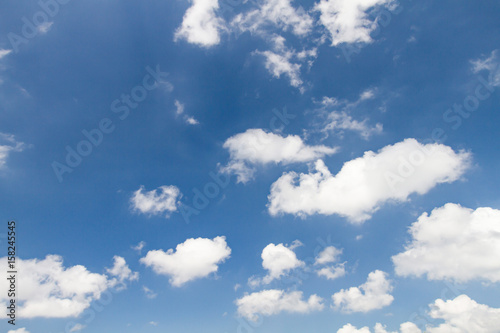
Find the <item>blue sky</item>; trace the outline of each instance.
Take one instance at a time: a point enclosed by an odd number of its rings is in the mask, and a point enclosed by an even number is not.
[[[498,109],[500,102],[500,3],[488,1],[290,0],[65,1],[44,0],[40,1],[4,1],[0,6],[0,208],[4,221],[16,220],[19,272],[16,327],[1,321],[3,331],[20,333],[103,332],[364,332],[499,332],[500,228]],[[6,253],[6,222],[0,235]],[[9,302],[5,292],[0,292],[0,304]]]

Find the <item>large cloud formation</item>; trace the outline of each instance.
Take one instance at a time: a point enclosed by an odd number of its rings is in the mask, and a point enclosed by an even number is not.
[[[387,146],[377,152],[367,151],[363,156],[345,163],[337,175],[332,175],[322,160],[318,160],[315,165],[316,172],[298,175],[294,172],[285,173],[271,186],[268,209],[272,216],[282,213],[295,214],[301,216],[316,214],[330,215],[335,214],[347,217],[352,223],[360,223],[370,218],[380,205],[390,200],[402,202],[407,200],[412,193],[425,194],[439,183],[450,183],[460,178],[468,167],[471,157],[469,153],[462,151],[456,152],[450,147],[440,144],[422,144],[414,139],[407,139],[396,144]]]
[[[138,279],[138,274],[130,270],[122,257],[114,256],[114,266],[108,270],[109,276],[88,271],[86,267],[80,265],[64,268],[62,257],[55,255],[49,255],[44,259],[17,260],[17,267],[19,271],[17,285],[23,287],[16,295],[19,305],[18,317],[25,318],[43,317],[48,318],[58,318],[75,317],[81,314],[90,306],[91,302],[100,298],[101,294],[109,288],[114,287],[120,282],[120,288],[123,289],[125,281],[130,281]],[[9,281],[2,277],[0,281],[0,290],[9,290]],[[3,308],[8,300],[6,291],[0,295],[0,302]],[[7,258],[0,258],[1,265],[6,268]]]
[[[500,210],[484,207],[474,210],[455,204],[449,203],[433,210],[430,215],[426,213],[422,214],[415,223],[411,226],[409,231],[412,237],[411,243],[406,246],[405,251],[392,257],[395,267],[396,274],[403,276],[421,276],[425,274],[429,280],[437,280],[452,279],[459,282],[465,282],[474,279],[480,279],[495,282],[500,281]]]
[[[169,249],[168,251],[158,250],[149,251],[146,256],[140,259],[140,262],[151,268],[157,274],[169,276],[171,285],[175,287],[179,287],[190,281],[208,276],[218,271],[218,265],[230,257],[231,251],[227,244],[224,236],[219,236],[212,239],[202,238],[192,239],[187,239],[184,243],[178,244],[175,250]]]
[[[429,317],[438,320],[444,320],[444,323],[437,326],[430,325],[426,325],[424,333],[498,333],[500,325],[500,309],[496,308],[492,308],[486,305],[477,303],[466,295],[460,295],[454,299],[446,301],[439,299],[430,305]],[[372,333],[368,327],[363,327],[359,329],[350,324],[347,324],[337,331],[337,333]],[[407,322],[400,325],[400,333],[422,333],[421,329],[417,327],[414,323]],[[377,323],[374,328],[374,333],[389,333],[383,325]]]

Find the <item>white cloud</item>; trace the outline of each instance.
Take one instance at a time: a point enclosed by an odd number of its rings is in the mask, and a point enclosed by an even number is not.
[[[455,204],[448,203],[442,207],[433,210],[430,215],[424,213],[419,217],[417,222],[413,223],[409,231],[412,237],[411,243],[407,245],[404,252],[392,257],[395,267],[396,274],[403,276],[421,276],[426,273],[428,280],[436,280],[451,279],[461,282],[479,279],[495,282],[500,281],[500,210],[484,207],[474,210]]]
[[[279,78],[283,75],[285,75],[290,79],[290,84],[294,87],[300,87],[303,83],[300,77],[301,64],[296,63],[292,63],[291,60],[294,55],[292,52],[286,52],[281,54],[273,52],[274,51],[267,51],[256,51],[256,53],[265,57],[265,67],[274,77]]]
[[[308,313],[312,311],[321,311],[324,307],[322,298],[316,295],[310,296],[308,300],[303,300],[303,293],[299,291],[286,292],[282,290],[271,289],[244,295],[242,298],[236,300],[236,304],[238,308],[238,314],[252,321],[257,321],[259,315],[269,316],[278,314],[282,312],[295,313]]]
[[[341,254],[342,254],[342,250],[337,248],[333,246],[329,246],[322,250],[315,259],[314,265],[324,265],[334,263],[338,261]],[[321,268],[316,270],[317,276],[322,276],[329,280],[333,280],[346,275],[345,267],[345,263],[341,263],[333,266],[329,266]]]
[[[472,61],[473,69],[473,73],[478,73],[483,70],[490,72],[489,80],[491,84],[495,86],[500,87],[500,51],[494,49],[488,58],[483,59],[479,59]]]
[[[254,171],[247,165],[263,165],[273,163],[278,163],[287,164],[299,162],[307,162],[328,155],[335,153],[338,149],[328,147],[323,145],[315,146],[306,145],[298,135],[291,135],[284,137],[277,134],[265,132],[263,129],[248,129],[246,132],[235,135],[226,140],[223,147],[229,151],[230,157],[230,161],[226,167],[221,170],[228,173],[234,173],[238,175],[238,182],[245,182],[251,179]]]
[[[372,135],[381,134],[383,130],[383,125],[379,123],[372,125],[369,124],[369,118],[365,118],[362,120],[356,120],[350,114],[357,110],[362,103],[375,97],[375,93],[373,89],[368,89],[361,93],[359,97],[356,101],[352,102],[345,100],[338,100],[332,97],[323,97],[321,103],[322,107],[316,111],[318,111],[323,119],[320,125],[321,131],[325,136],[326,139],[330,132],[342,137],[345,131],[357,132],[363,139],[368,140]]]
[[[179,101],[177,100],[176,99],[174,103],[176,107],[176,115],[178,116],[183,114],[185,110],[185,105]],[[199,124],[198,120],[191,116],[185,115],[184,116],[183,118],[186,123],[190,125],[195,125]]]
[[[246,183],[253,179],[256,170],[253,168],[248,166],[244,161],[238,160],[230,160],[226,166],[220,168],[220,172],[228,174],[233,174],[237,175],[237,183]]]
[[[377,270],[370,273],[365,283],[358,287],[352,287],[346,290],[343,289],[332,296],[335,308],[347,313],[358,312],[367,312],[385,307],[389,305],[393,302],[394,298],[390,293],[393,288],[390,280],[387,279],[387,273]]]
[[[443,320],[445,322],[437,326],[426,325],[425,333],[498,333],[500,325],[500,308],[492,308],[486,305],[477,303],[466,295],[460,295],[454,299],[445,301],[438,299],[430,306],[429,316],[434,319]],[[356,329],[356,327],[350,324],[346,324],[343,328],[339,329],[336,333],[370,333],[369,327],[364,327],[360,329]],[[406,322],[400,325],[400,333],[423,333],[414,323]],[[377,323],[374,328],[374,333],[388,333],[382,324]]]
[[[184,39],[190,43],[205,47],[210,47],[219,44],[220,40],[220,32],[226,28],[223,20],[216,13],[219,6],[218,0],[192,0],[192,5],[185,13],[181,27],[179,27],[175,33],[174,40]]]
[[[191,116],[186,116],[185,119],[186,123],[190,125],[197,125],[199,124],[198,120],[197,120]]]
[[[274,280],[279,279],[284,275],[296,268],[305,266],[304,262],[297,259],[296,255],[293,251],[294,248],[301,245],[301,243],[296,241],[292,243],[292,245],[288,247],[282,244],[276,245],[272,243],[266,246],[263,250],[261,255],[263,268],[267,270],[268,274],[261,279],[253,277],[249,279],[249,283],[253,288],[261,284],[268,284]]]
[[[145,214],[158,215],[165,213],[167,218],[171,213],[177,211],[178,198],[181,196],[180,190],[175,186],[161,186],[157,189],[149,191],[145,191],[144,186],[142,186],[136,191],[135,191],[131,199],[132,208],[135,210]]]
[[[354,326],[350,324],[347,324],[337,331],[337,333],[371,333],[369,328],[367,327],[366,326],[359,329],[358,329]]]
[[[42,34],[46,34],[51,28],[53,24],[53,22],[45,22],[37,26],[37,30]]]
[[[0,132],[0,142],[4,144],[0,144],[0,168],[4,167],[6,163],[8,157],[11,152],[22,152],[27,146],[22,142],[17,141],[13,135]]]
[[[315,259],[315,265],[319,265],[337,262],[339,258],[343,251],[340,249],[338,249],[334,246],[329,246],[324,249],[318,255]]]
[[[246,13],[237,15],[232,21],[232,25],[241,31],[249,31],[258,34],[266,34],[266,30],[270,27],[276,26],[285,31],[291,31],[299,37],[303,37],[310,33],[314,24],[313,20],[301,7],[297,9],[291,5],[291,0],[264,0],[258,9],[252,10]]]
[[[317,55],[317,48],[313,48],[309,50],[303,50],[299,52],[293,48],[289,48],[285,46],[286,39],[278,33],[281,33],[272,28],[277,27],[283,31],[292,31],[292,33],[300,38],[307,36],[312,30],[314,22],[312,18],[301,8],[297,9],[291,6],[291,0],[265,0],[259,4],[259,8],[236,16],[233,20],[231,25],[234,31],[244,32],[248,31],[262,38],[269,44],[271,44],[271,50],[261,51],[255,51],[254,54],[262,55],[265,59],[265,67],[274,77],[279,78],[283,75],[288,77],[291,85],[300,89],[304,93],[303,82],[300,77],[301,67],[300,62],[307,62],[310,68]]]
[[[10,330],[6,333],[31,333],[25,328],[20,328],[16,330]]]
[[[332,280],[345,276],[346,272],[345,267],[345,263],[341,263],[334,266],[330,266],[322,268],[316,271],[317,275],[320,276],[324,277],[329,280]]]
[[[374,127],[370,127],[367,123],[368,123],[368,119],[366,118],[362,121],[355,120],[349,115],[345,112],[341,112],[333,111],[327,117],[327,121],[324,127],[324,131],[332,132],[336,132],[342,135],[343,131],[347,130],[357,132],[365,139],[369,139],[373,135],[382,133],[383,129],[383,124],[377,123]]]
[[[153,326],[158,326],[158,322],[152,321],[150,321],[149,324]]]
[[[149,251],[145,257],[140,259],[140,262],[153,269],[154,272],[161,275],[165,275],[170,277],[169,281],[173,287],[179,287],[190,281],[208,276],[209,274],[214,273],[218,270],[218,265],[230,257],[231,249],[228,247],[224,236],[217,236],[213,240],[204,238],[188,239],[183,243],[177,245],[176,250],[170,249],[168,251],[158,250]]]
[[[136,251],[140,254],[142,250],[146,244],[146,242],[142,241],[138,243],[138,245],[130,247],[132,248],[132,249]]]
[[[360,96],[360,100],[368,100],[374,98],[375,94],[374,90],[372,89],[368,89],[364,91],[363,91]]]
[[[139,279],[139,272],[132,272],[128,265],[123,257],[118,256],[114,256],[113,261],[114,259],[114,264],[112,268],[106,270],[107,273],[114,277],[110,282],[114,286],[118,286],[119,289],[124,288],[126,281],[135,281]]]
[[[432,318],[445,320],[445,323],[433,328],[428,327],[426,332],[431,333],[458,332],[458,333],[465,332],[498,333],[500,325],[500,309],[488,307],[487,305],[479,304],[465,295],[461,295],[452,300],[444,301],[440,299],[436,300],[434,304],[430,306],[431,308],[429,314]]]
[[[74,332],[78,332],[82,330],[87,326],[85,325],[83,325],[78,323],[74,325],[69,331],[70,333]]]
[[[144,288],[142,288],[147,298],[152,299],[153,299],[157,297],[157,293],[156,293],[152,290],[145,286],[142,287]]]
[[[285,173],[271,186],[268,209],[270,214],[274,216],[284,212],[301,216],[311,215],[316,213],[326,215],[337,214],[347,217],[354,223],[360,223],[370,218],[373,213],[384,203],[391,200],[401,202],[407,201],[409,196],[413,193],[424,194],[440,183],[450,183],[460,178],[468,167],[471,158],[469,153],[461,151],[457,153],[447,146],[440,144],[428,144],[424,145],[413,139],[407,139],[401,142],[383,148],[376,153],[371,151],[365,152],[363,156],[345,163],[337,175],[332,175],[321,159],[315,163],[316,172],[298,175],[294,172]]]
[[[176,107],[176,114],[179,115],[183,113],[184,111],[184,104],[183,104],[177,100],[176,99],[174,103]]]
[[[56,318],[76,317],[84,312],[90,305],[92,301],[99,299],[102,293],[115,284],[115,280],[103,274],[89,272],[86,267],[78,265],[67,268],[63,266],[63,258],[56,255],[48,255],[44,260],[34,259],[23,260],[18,258],[17,267],[22,274],[17,275],[18,285],[22,287],[22,292],[16,295],[19,307],[18,314],[20,318],[33,318],[37,317]],[[0,278],[0,287],[3,291],[8,289],[8,280]],[[0,295],[0,303],[3,307],[7,301],[7,293]],[[0,261],[4,267],[8,258],[4,257]]]
[[[0,49],[0,59],[1,59],[12,52],[12,50],[2,49]]]
[[[322,0],[316,4],[315,9],[320,12],[320,22],[329,31],[332,42],[332,47],[342,43],[368,43],[373,42],[370,33],[376,29],[376,23],[368,18],[368,10],[376,6],[386,5],[392,2],[391,0]]]
[[[337,331],[337,333],[371,333],[370,329],[366,326],[359,329],[354,326],[350,324],[347,324]],[[408,323],[403,323],[400,327],[400,333],[421,333],[421,331],[415,324],[407,322]],[[379,323],[377,323],[374,328],[374,333],[391,333],[387,331],[386,332],[386,327]],[[391,332],[396,333],[398,332]]]

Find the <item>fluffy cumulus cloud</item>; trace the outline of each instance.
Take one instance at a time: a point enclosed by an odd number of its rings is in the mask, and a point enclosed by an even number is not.
[[[473,69],[473,73],[478,73],[484,70],[489,71],[489,82],[493,85],[499,87],[500,85],[500,50],[494,50],[488,57],[472,61]]]
[[[225,29],[225,23],[217,14],[217,10],[219,6],[218,0],[192,0],[192,6],[186,11],[181,25],[177,30],[175,34],[175,40],[184,39],[190,43],[205,47],[210,47],[219,44],[221,31]]]
[[[354,326],[350,324],[347,324],[337,331],[337,333],[370,333],[372,332],[367,326],[358,329]],[[403,323],[400,327],[400,333],[422,333],[421,331],[415,324],[407,322],[408,323]],[[396,332],[388,332],[385,326],[379,323],[377,323],[374,327],[373,333],[398,333]]]
[[[286,292],[282,290],[270,289],[272,290],[265,290],[246,295],[241,298],[236,300],[237,310],[239,315],[253,321],[257,320],[259,315],[269,316],[278,314],[282,312],[295,313],[308,313],[314,311],[321,311],[324,307],[322,298],[316,295],[312,295],[306,300],[303,299],[303,293],[299,291]]]
[[[370,43],[372,40],[370,34],[376,27],[376,22],[369,19],[368,10],[377,6],[386,5],[390,4],[393,0],[322,0],[316,4],[315,9],[320,12],[320,22],[326,28],[330,34],[333,46],[343,43]]]
[[[412,193],[425,194],[439,183],[450,183],[460,178],[469,166],[471,157],[469,153],[463,151],[457,152],[447,146],[440,144],[422,144],[414,139],[407,139],[401,142],[383,148],[377,152],[367,151],[363,156],[345,163],[337,175],[332,175],[322,160],[318,160],[315,165],[316,172],[298,175],[294,172],[284,173],[271,187],[268,208],[271,215],[286,213],[302,216],[317,214],[329,215],[336,214],[347,217],[352,223],[359,223],[369,219],[374,212],[384,203],[390,200],[402,202],[407,200]]]
[[[347,324],[337,331],[337,333],[371,333],[369,328],[367,327],[363,327],[359,329],[358,329],[354,326],[350,324]]]
[[[500,324],[500,309],[488,307],[487,305],[477,303],[466,295],[461,295],[452,300],[444,301],[440,299],[436,300],[431,306],[429,314],[432,318],[444,320],[446,322],[436,327],[427,327],[427,332],[431,333],[452,332],[470,332],[493,333],[499,332]]]
[[[295,9],[291,4],[291,0],[265,0],[259,4],[259,8],[251,10],[245,13],[239,14],[232,20],[232,26],[241,31],[249,31],[258,34],[266,34],[269,27],[278,27],[283,30],[293,32],[295,35],[303,37],[310,33],[313,27],[313,19],[300,7]]]
[[[272,243],[266,246],[263,250],[261,255],[263,268],[267,270],[268,274],[261,279],[255,277],[249,278],[249,284],[254,287],[255,287],[261,284],[268,284],[274,280],[279,279],[284,275],[296,268],[305,266],[305,263],[297,258],[293,250],[297,246],[301,245],[300,241],[295,241],[288,247],[282,244],[276,245]]]
[[[6,163],[8,157],[11,152],[20,152],[24,150],[26,146],[23,142],[17,141],[13,135],[0,132],[0,168],[5,167]]]
[[[324,277],[329,280],[334,280],[341,277],[346,276],[345,263],[341,263],[334,266],[323,267],[323,268],[317,270],[316,272],[318,276]]]
[[[418,218],[417,222],[413,223],[409,231],[412,237],[411,243],[406,246],[405,251],[392,257],[397,275],[404,276],[421,276],[426,274],[428,279],[433,280],[453,279],[459,282],[464,282],[474,279],[480,279],[495,282],[500,281],[500,210],[484,207],[474,210],[455,204],[448,203],[444,206],[433,210],[430,215],[425,213]]]
[[[368,275],[367,281],[359,287],[352,287],[346,290],[343,289],[332,296],[335,308],[347,313],[358,312],[367,312],[385,307],[389,305],[393,302],[394,298],[390,293],[393,288],[390,280],[387,279],[387,273],[377,270]]]
[[[20,318],[32,318],[36,317],[57,318],[75,317],[83,313],[90,305],[92,301],[99,299],[103,292],[116,285],[116,280],[104,274],[92,273],[85,267],[80,265],[64,268],[62,256],[50,255],[43,259],[30,259],[26,260],[18,259],[17,268],[23,274],[19,274],[17,284],[22,287],[22,292],[16,295],[19,308],[18,313]],[[8,290],[9,281],[4,278],[0,280],[0,289]],[[0,295],[0,304],[6,305],[7,300],[7,293]],[[112,270],[117,273],[122,272],[127,265],[119,260],[120,269]],[[4,267],[8,258],[4,257],[0,261]],[[130,271],[129,276],[135,274]],[[115,256],[115,267],[117,267],[116,260]]]
[[[248,129],[246,132],[237,134],[227,139],[224,144],[223,147],[229,151],[230,157],[230,163],[221,171],[237,174],[239,182],[247,182],[252,178],[254,170],[251,165],[262,165],[274,163],[288,164],[299,162],[307,162],[328,155],[334,154],[338,149],[322,145],[314,146],[310,146],[304,143],[300,137],[296,135],[291,135],[284,137],[274,133],[267,132],[261,129]]]
[[[466,295],[460,295],[454,299],[445,301],[440,299],[436,300],[430,307],[428,314],[431,318],[445,322],[437,326],[427,325],[425,328],[425,333],[474,333],[478,332],[485,333],[498,333],[500,325],[500,309],[496,308],[492,308],[486,305],[477,303]],[[348,323],[336,332],[339,333],[372,333],[367,326],[359,329]],[[412,322],[407,322],[400,325],[399,333],[422,333],[422,330]],[[374,333],[389,333],[382,324],[377,323],[374,328]]]
[[[326,265],[334,263],[338,261],[341,254],[342,254],[342,250],[337,248],[333,246],[329,246],[322,250],[315,259],[314,265],[317,266]],[[341,277],[346,274],[345,267],[345,263],[339,263],[341,264],[331,265],[317,269],[316,272],[318,276],[322,276],[329,280],[333,280]]]
[[[144,214],[157,215],[165,214],[166,217],[169,217],[171,213],[177,211],[178,201],[181,195],[180,190],[175,186],[161,186],[157,189],[149,191],[146,191],[142,185],[138,190],[134,192],[130,200],[133,210]]]
[[[133,272],[129,267],[126,262],[124,258],[119,256],[114,256],[113,261],[114,259],[114,264],[112,268],[105,269],[109,275],[115,277],[110,281],[112,285],[118,286],[120,288],[124,288],[127,281],[135,281],[139,279],[139,272]]]
[[[338,261],[339,257],[342,253],[342,250],[337,248],[333,246],[329,246],[327,247],[321,251],[315,259],[315,265],[319,265],[331,263]]]
[[[149,251],[146,256],[140,259],[140,262],[151,268],[157,274],[169,276],[171,285],[175,287],[179,287],[190,281],[208,276],[218,271],[218,265],[230,257],[231,251],[227,244],[224,236],[219,236],[212,239],[202,238],[192,239],[187,239],[184,243],[178,244],[175,250],[171,249],[166,251],[160,250]]]

